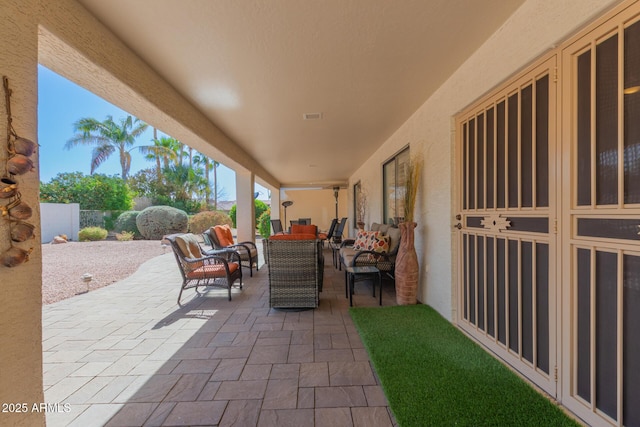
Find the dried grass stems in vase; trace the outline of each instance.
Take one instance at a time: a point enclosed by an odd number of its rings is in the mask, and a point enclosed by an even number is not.
[[[356,211],[357,219],[357,225],[359,229],[364,230],[366,213],[367,205],[367,193],[364,187],[360,186],[360,188],[357,194],[357,213]]]
[[[411,305],[417,303],[417,290],[419,278],[419,267],[417,255],[414,242],[414,230],[417,225],[414,220],[415,207],[423,163],[422,156],[414,155],[405,167],[404,194],[404,221],[399,224],[401,232],[401,240],[396,259],[395,277],[396,285],[396,301],[398,305]]]
[[[404,199],[404,222],[408,222],[413,223],[415,218],[414,218],[417,195],[423,164],[423,159],[417,155],[414,155],[405,166]]]

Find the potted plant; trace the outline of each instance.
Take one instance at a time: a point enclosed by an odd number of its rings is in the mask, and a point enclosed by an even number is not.
[[[414,219],[415,207],[421,172],[423,164],[422,158],[417,155],[413,155],[405,167],[404,192],[404,219],[399,225],[401,232],[401,240],[396,259],[395,275],[396,289],[396,300],[399,305],[408,305],[417,303],[417,291],[419,276],[419,266],[414,243],[414,231],[417,225]]]

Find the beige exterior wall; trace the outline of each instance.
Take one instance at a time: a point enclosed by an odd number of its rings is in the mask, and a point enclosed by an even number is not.
[[[333,189],[324,189],[320,190],[308,189],[301,189],[299,190],[289,189],[280,191],[280,202],[289,201],[294,201],[293,205],[287,208],[287,222],[301,218],[311,218],[312,224],[317,225],[320,230],[328,230],[332,220],[335,216],[335,201]],[[347,189],[340,189],[338,196],[338,218],[348,216],[347,201]],[[280,218],[285,229],[290,225],[284,225],[284,208],[280,205]],[[344,237],[348,235],[347,225],[345,226]]]
[[[37,172],[29,172],[16,178],[23,199],[35,212],[28,222],[38,225],[36,240],[15,245],[24,249],[35,247],[29,262],[10,269],[0,264],[0,293],[2,297],[2,307],[0,311],[0,403],[28,403],[27,413],[0,413],[0,426],[35,426],[44,424],[44,414],[31,411],[31,404],[43,402],[42,364],[41,253],[39,224],[40,220],[38,195],[39,179]],[[17,134],[36,141],[37,137],[37,65],[38,53],[36,12],[38,4],[36,0],[4,0],[0,9],[0,30],[2,45],[0,52],[0,74],[7,76],[12,91],[11,104],[14,128]],[[4,162],[7,157],[6,136],[7,124],[3,92],[0,125],[0,134],[2,138],[0,145],[0,175],[4,175]],[[7,250],[10,246],[8,222],[0,218],[0,252]],[[37,153],[31,158],[37,163]]]
[[[440,87],[350,178],[350,186],[360,179],[368,189],[369,222],[382,220],[382,163],[408,143],[412,152],[420,152],[424,159],[424,168],[417,206],[416,220],[418,224],[415,239],[421,271],[418,297],[421,302],[431,305],[449,320],[455,317],[453,299],[457,235],[453,228],[457,206],[454,199],[456,182],[453,118],[455,114],[497,85],[572,34],[606,9],[620,1],[612,0],[567,0],[560,2],[549,0],[528,0],[511,16],[509,20]]]

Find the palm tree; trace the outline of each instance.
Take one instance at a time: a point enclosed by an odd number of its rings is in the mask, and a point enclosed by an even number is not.
[[[211,161],[208,157],[200,153],[196,152],[196,155],[191,157],[192,164],[194,164],[198,166],[202,166],[204,170],[206,184],[205,185],[205,202],[208,208],[210,203],[211,195],[211,187],[209,177],[209,173],[212,168]]]
[[[184,201],[193,199],[196,197],[201,195],[206,185],[202,169],[198,168],[189,168],[188,166],[179,164],[180,165],[173,165],[163,170],[166,181],[173,189],[175,199]]]
[[[129,115],[118,123],[114,122],[113,117],[109,114],[106,119],[101,122],[93,118],[82,118],[73,124],[76,135],[67,141],[65,145],[66,150],[78,145],[94,145],[91,162],[91,174],[114,153],[118,152],[122,171],[121,176],[126,182],[131,166],[131,155],[130,151],[134,148],[142,149],[142,147],[133,147],[136,139],[147,129],[148,125],[140,120]]]
[[[175,163],[178,159],[178,153],[177,153],[179,141],[173,138],[165,137],[158,138],[154,136],[153,145],[149,146],[140,147],[140,151],[146,155],[145,158],[156,162],[156,173],[159,181],[162,179],[162,167],[168,168],[170,161]],[[154,134],[155,136],[155,128],[154,130]]]
[[[214,186],[214,210],[217,210],[217,204],[219,192],[218,190],[217,179],[217,169],[220,164],[220,163],[214,160],[213,163]],[[220,194],[223,194],[223,191],[221,189]]]

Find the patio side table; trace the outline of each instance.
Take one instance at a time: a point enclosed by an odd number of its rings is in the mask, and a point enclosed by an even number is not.
[[[349,297],[350,306],[354,306],[352,299],[356,280],[363,280],[369,278],[373,279],[373,297],[375,298],[375,292],[376,284],[380,285],[379,300],[379,305],[382,305],[381,275],[379,269],[373,266],[355,266],[357,267],[350,266],[345,269],[345,297]]]

